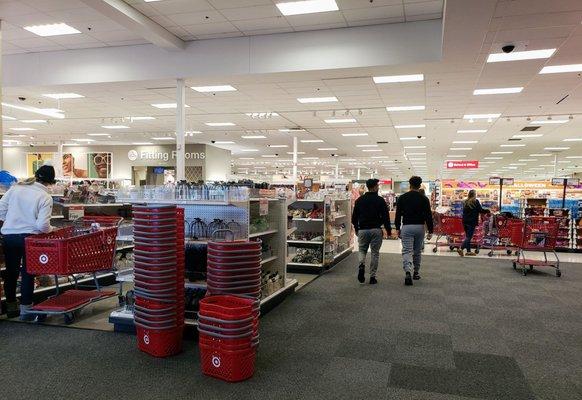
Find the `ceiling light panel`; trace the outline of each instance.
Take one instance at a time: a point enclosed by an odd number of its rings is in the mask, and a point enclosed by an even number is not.
[[[522,92],[523,88],[524,87],[509,87],[507,88],[500,88],[484,89],[480,89],[474,90],[473,95],[486,95],[507,94],[511,94],[518,93]]]
[[[315,97],[313,98],[297,98],[297,101],[304,104],[317,103],[323,103],[338,102],[338,101],[337,97]]]
[[[275,4],[281,13],[285,16],[308,14],[324,12],[335,11],[339,10],[338,6],[335,0],[305,0],[301,1],[281,2]]]
[[[383,76],[379,76],[373,77],[373,82],[379,84],[390,83],[398,83],[411,82],[424,81],[424,74],[411,74],[409,75],[401,75]]]
[[[499,113],[495,113],[491,114],[468,114],[463,116],[463,119],[471,120],[472,119],[496,119],[500,117],[502,115]]]
[[[356,119],[352,118],[345,118],[341,119],[325,119],[324,121],[329,124],[333,124],[350,123],[356,123],[357,121]]]
[[[549,58],[553,55],[556,50],[555,47],[551,49],[532,50],[526,51],[516,51],[509,53],[500,53],[490,54],[487,60],[488,63],[501,62],[516,61],[538,59],[544,59]]]
[[[359,137],[368,136],[368,133],[345,133],[347,134],[342,134],[342,136],[347,137]]]
[[[123,125],[105,125],[101,128],[112,130],[116,130],[129,129],[130,127]]]
[[[42,94],[43,98],[44,97],[55,99],[71,99],[84,98],[85,96],[79,94],[73,93],[56,93],[52,94]]]
[[[28,26],[22,27],[26,30],[39,36],[44,37],[75,34],[80,34],[80,31],[64,23],[55,23],[57,24],[37,25],[32,26]]]
[[[425,106],[423,105],[419,105],[415,106],[390,106],[385,109],[389,112],[413,111],[421,111],[425,110]]]
[[[471,130],[457,130],[457,133],[485,133],[488,131],[485,129],[475,129]]]
[[[304,140],[301,140],[301,143],[323,143],[324,141],[320,139],[308,139]]]
[[[217,85],[213,86],[205,86],[191,87],[193,90],[201,93],[205,93],[224,92],[237,91],[237,89],[230,85]]]
[[[414,124],[410,125],[395,125],[394,128],[399,129],[411,129],[424,128],[427,126],[424,124]]]
[[[247,135],[245,136],[241,136],[241,138],[246,139],[266,139],[266,136],[262,135]]]
[[[231,122],[208,122],[204,124],[211,127],[222,127],[231,126],[235,126],[235,124]]]
[[[565,73],[578,72],[582,72],[582,64],[571,64],[567,65],[546,66],[538,73],[542,74]]]
[[[530,124],[563,124],[569,122],[569,120],[559,120],[548,119],[544,120],[539,120],[531,121]]]
[[[177,103],[155,103],[150,105],[153,106],[153,107],[161,109],[173,109],[177,108]],[[185,108],[190,108],[190,106],[189,105],[185,105]]]

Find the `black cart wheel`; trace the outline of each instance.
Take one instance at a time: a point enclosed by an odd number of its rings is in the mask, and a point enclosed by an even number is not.
[[[454,246],[449,246],[450,251],[452,251],[456,248]]]
[[[512,253],[512,251],[511,250],[507,250],[506,252],[509,257]]]
[[[74,313],[67,313],[65,314],[64,315],[64,320],[65,324],[70,324],[74,322],[75,318],[75,317]]]
[[[475,254],[479,254],[480,253],[480,249],[478,247],[475,251]]]
[[[557,277],[561,277],[561,271],[560,270],[556,270],[556,275]]]
[[[516,262],[513,262],[513,269],[516,270],[517,269],[517,265]]]
[[[524,267],[522,270],[523,276],[527,276],[527,269]]]
[[[47,316],[44,314],[38,314],[36,318],[36,322],[40,323],[44,323],[46,319]]]
[[[433,253],[437,253],[437,247],[434,247],[432,250]]]
[[[531,265],[529,267],[529,271],[533,271],[534,267],[535,266]]]
[[[492,257],[493,255],[493,251],[491,251],[493,250],[489,251],[487,255],[489,256],[487,257]]]

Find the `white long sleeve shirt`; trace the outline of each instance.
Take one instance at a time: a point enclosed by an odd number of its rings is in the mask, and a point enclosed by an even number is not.
[[[14,234],[34,234],[47,233],[52,230],[50,223],[52,213],[53,201],[52,197],[45,186],[37,182],[30,185],[13,185],[0,200],[0,220],[5,221],[1,230],[3,235]]]

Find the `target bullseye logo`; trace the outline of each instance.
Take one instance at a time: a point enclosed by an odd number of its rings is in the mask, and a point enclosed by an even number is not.
[[[149,335],[148,334],[144,334],[143,340],[146,345],[149,345],[150,341]]]
[[[44,265],[46,265],[48,263],[49,259],[48,255],[44,254],[41,254],[39,257],[39,262]]]
[[[110,244],[108,245],[112,244],[113,239],[110,237],[108,237],[107,240],[107,244]]]
[[[135,150],[130,150],[128,153],[128,159],[131,161],[136,161],[138,159],[139,155],[137,151]]]
[[[449,161],[448,164],[448,168],[452,168],[454,166],[454,162]]]
[[[221,361],[219,357],[217,356],[213,356],[212,359],[212,364],[215,368],[219,368],[221,365]]]

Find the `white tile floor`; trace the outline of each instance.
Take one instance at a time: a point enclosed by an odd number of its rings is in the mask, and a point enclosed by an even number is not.
[[[433,255],[455,257],[460,257],[455,251],[450,251],[448,247],[437,247],[437,253],[433,253],[434,243],[434,237],[431,242],[426,242],[424,255]],[[383,253],[401,253],[401,244],[400,240],[385,240],[380,251]],[[582,263],[582,253],[567,253],[559,252],[557,254],[560,262],[577,263]],[[514,255],[508,256],[502,251],[495,251],[492,258],[512,260],[516,257]],[[543,259],[543,253],[537,252],[527,252],[527,258],[536,259]],[[477,257],[482,258],[489,258],[487,254],[489,250],[481,250]],[[355,248],[357,251],[357,243]],[[549,255],[548,258],[553,256]]]

